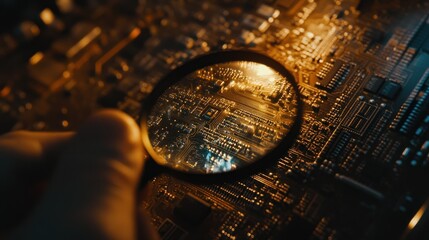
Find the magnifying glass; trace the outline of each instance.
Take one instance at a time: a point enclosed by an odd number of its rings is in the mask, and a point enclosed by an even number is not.
[[[146,163],[142,184],[163,172],[191,181],[205,182],[234,180],[260,171],[276,162],[292,145],[300,130],[302,114],[302,106],[297,85],[292,75],[282,64],[259,52],[243,50],[230,50],[207,54],[193,59],[172,71],[157,84],[152,92],[144,101],[140,121],[143,143],[149,155],[149,159]]]

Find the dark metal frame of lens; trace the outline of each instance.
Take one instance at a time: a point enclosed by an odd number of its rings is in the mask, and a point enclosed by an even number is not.
[[[231,181],[257,173],[273,165],[279,158],[285,154],[295,141],[300,131],[302,123],[303,107],[298,86],[294,79],[293,75],[280,63],[272,58],[262,53],[251,50],[225,50],[211,53],[197,57],[186,62],[172,71],[160,80],[151,93],[143,102],[140,122],[143,144],[149,154],[149,158],[146,164],[145,174],[144,178],[155,176],[160,172],[164,172],[184,180],[202,182],[200,183],[208,182]],[[291,129],[279,143],[277,147],[268,152],[265,156],[251,164],[236,169],[228,172],[210,173],[188,173],[173,169],[167,166],[159,165],[156,159],[160,157],[155,153],[150,141],[147,120],[158,98],[171,86],[179,81],[184,77],[198,70],[208,66],[225,63],[235,61],[248,61],[263,64],[273,69],[286,78],[293,88],[296,93],[297,107],[297,113]]]

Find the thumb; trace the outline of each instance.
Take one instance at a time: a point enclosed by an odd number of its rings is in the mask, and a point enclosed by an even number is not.
[[[69,146],[62,156],[46,195],[32,217],[21,233],[33,239],[136,239],[136,191],[143,165],[144,151],[141,143],[140,132],[138,127],[132,118],[118,111],[109,110],[93,115],[77,133],[71,141]]]

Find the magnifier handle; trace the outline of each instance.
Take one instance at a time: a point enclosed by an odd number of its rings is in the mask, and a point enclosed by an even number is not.
[[[157,176],[162,172],[162,168],[151,159],[148,159],[144,164],[142,173],[139,185],[139,189],[141,189],[150,181]]]

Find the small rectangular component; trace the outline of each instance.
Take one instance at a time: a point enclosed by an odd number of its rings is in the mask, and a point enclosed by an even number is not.
[[[210,107],[208,107],[206,111],[205,110],[202,116],[202,118],[208,121],[214,118],[219,111],[217,109]]]
[[[381,77],[377,76],[372,76],[365,86],[365,90],[371,93],[377,93],[378,91],[385,81],[385,79]]]
[[[257,13],[266,19],[270,21],[271,21],[275,18],[276,18],[280,15],[280,11],[279,10],[267,5],[263,4],[257,9]]]
[[[253,15],[247,14],[243,19],[243,24],[247,27],[251,29],[256,29],[263,33],[264,32],[266,32],[270,26],[269,22],[263,19]]]

